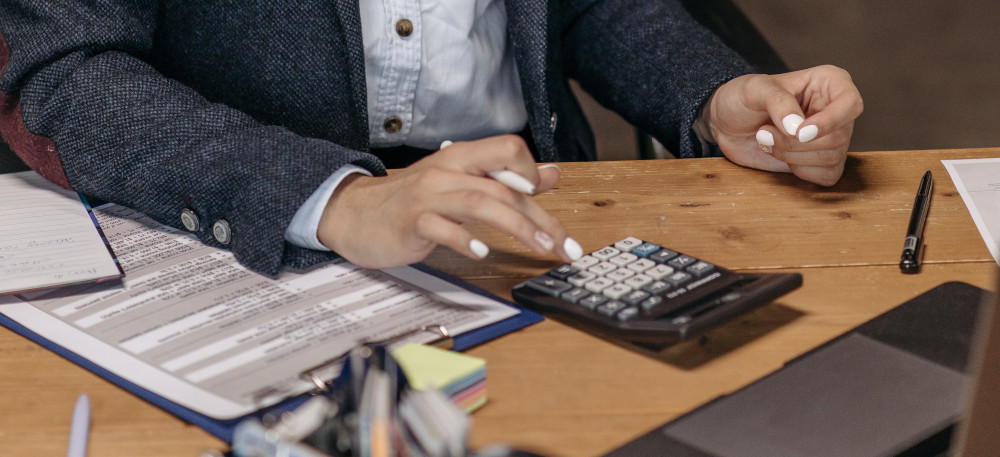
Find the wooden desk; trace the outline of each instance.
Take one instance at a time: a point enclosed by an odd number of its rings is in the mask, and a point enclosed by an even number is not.
[[[640,354],[595,338],[551,319],[468,351],[488,361],[489,404],[474,415],[473,447],[500,441],[553,456],[592,456],[601,454],[721,394],[731,392],[775,370],[785,362],[876,315],[942,282],[955,279],[990,288],[997,268],[940,160],[1000,156],[1000,149],[981,150],[852,153],[843,181],[831,188],[816,187],[790,176],[743,169],[721,159],[561,164],[563,178],[559,188],[536,199],[562,220],[587,252],[629,235],[650,239],[738,270],[794,270],[804,274],[804,287],[700,337],[656,354]],[[5,329],[0,329],[0,445],[3,455],[32,456],[64,454],[71,410],[79,392],[88,392],[94,405],[90,455],[111,457],[145,455],[195,457],[200,449],[224,449],[223,443]],[[507,298],[513,285],[554,265],[554,260],[537,258],[505,236],[473,226],[477,236],[493,248],[488,262],[474,262],[440,249],[427,260],[429,264]],[[927,168],[935,173],[936,185],[925,237],[927,243],[923,273],[904,276],[897,268],[903,239],[919,178]]]

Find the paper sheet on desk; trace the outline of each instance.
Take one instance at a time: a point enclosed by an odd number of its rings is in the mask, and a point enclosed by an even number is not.
[[[94,210],[128,275],[122,284],[100,284],[43,291],[0,298],[0,312],[25,327],[126,380],[186,408],[217,419],[235,418],[314,387],[299,376],[302,372],[343,353],[363,340],[394,336],[421,325],[442,324],[455,335],[517,315],[519,310],[412,268],[375,271],[362,269],[346,262],[334,262],[306,272],[284,272],[275,280],[258,275],[242,267],[229,252],[202,244],[192,235],[164,226],[129,208],[109,204]]]
[[[118,278],[121,272],[95,224],[85,203],[77,193],[62,188],[46,180],[32,170],[18,173],[0,174],[0,254],[0,295],[8,293],[100,280]]]
[[[1000,158],[982,159],[942,160],[973,218],[995,261],[1000,265]]]

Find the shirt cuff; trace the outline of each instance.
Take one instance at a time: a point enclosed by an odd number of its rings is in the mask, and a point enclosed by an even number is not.
[[[337,170],[320,185],[296,212],[285,232],[284,236],[287,241],[297,246],[310,249],[324,251],[331,250],[320,242],[317,235],[320,220],[327,203],[335,190],[345,178],[351,174],[358,173],[373,176],[368,170],[354,165],[345,165]]]

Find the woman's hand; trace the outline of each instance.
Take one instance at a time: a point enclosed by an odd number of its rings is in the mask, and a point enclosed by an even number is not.
[[[551,189],[559,179],[559,169],[553,165],[538,167],[521,136],[503,135],[474,141],[455,143],[386,178],[352,175],[342,182],[329,201],[320,222],[318,233],[319,241],[356,265],[369,268],[383,268],[405,265],[423,260],[437,245],[444,245],[471,258],[479,259],[487,256],[488,248],[461,226],[463,222],[477,221],[513,236],[538,254],[553,253],[567,263],[582,255],[582,250],[559,221],[541,208],[529,196],[515,191],[488,177],[486,173],[506,169],[521,175],[534,185],[537,193]]]
[[[733,79],[718,88],[702,112],[696,127],[708,141],[716,143],[729,160],[741,165],[765,170],[791,172],[802,179],[826,186],[834,185],[842,175],[855,120],[863,110],[862,98],[847,72],[834,66],[820,66],[804,70],[775,75],[747,75]]]

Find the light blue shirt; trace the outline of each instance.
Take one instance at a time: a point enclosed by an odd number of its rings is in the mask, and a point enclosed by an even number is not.
[[[443,140],[469,140],[524,130],[527,117],[512,49],[508,45],[504,0],[359,0],[365,58],[370,144],[375,148],[405,145],[426,149],[437,149]],[[325,181],[297,211],[285,234],[286,240],[299,246],[319,250],[330,250],[319,242],[316,233],[325,205],[340,182],[351,173],[369,173],[360,167],[347,166],[338,170]],[[413,24],[408,35],[397,33],[397,24],[404,19]],[[398,118],[398,131],[384,127],[389,118]]]

